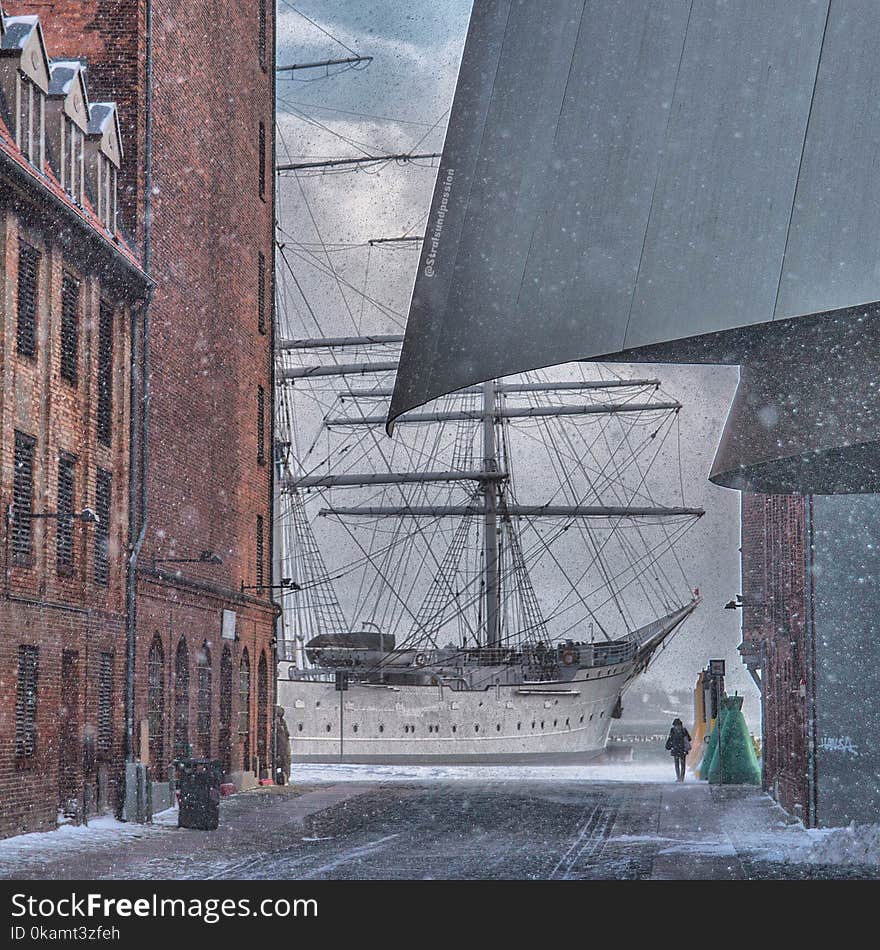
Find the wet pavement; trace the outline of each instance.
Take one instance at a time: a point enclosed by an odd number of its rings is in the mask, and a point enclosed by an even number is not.
[[[232,879],[699,879],[879,877],[877,866],[828,866],[806,859],[814,839],[756,789],[711,789],[703,783],[498,779],[487,780],[446,779],[389,783],[348,781],[318,786],[255,790],[223,801],[220,830],[209,832],[176,829],[172,813],[162,816],[162,823],[146,827],[99,822],[90,827],[0,842],[0,876],[13,878]]]

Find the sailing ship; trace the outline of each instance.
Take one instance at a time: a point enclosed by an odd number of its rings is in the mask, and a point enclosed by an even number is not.
[[[278,701],[285,708],[294,762],[479,762],[578,758],[601,753],[627,691],[699,603],[676,554],[676,545],[704,511],[687,505],[678,459],[681,404],[663,391],[659,379],[634,377],[598,363],[557,366],[550,374],[530,356],[549,342],[534,315],[577,293],[579,285],[557,272],[527,284],[542,291],[541,303],[516,322],[514,308],[528,293],[500,296],[494,290],[523,277],[519,252],[505,256],[494,251],[500,234],[512,244],[522,240],[518,216],[531,216],[535,197],[514,187],[504,160],[477,169],[468,150],[483,140],[478,125],[486,109],[467,102],[469,84],[459,82],[424,239],[411,233],[368,241],[370,248],[420,248],[406,336],[388,333],[395,316],[367,293],[368,255],[361,297],[381,315],[371,334],[348,300],[357,288],[333,267],[333,254],[353,247],[326,244],[299,176],[434,159],[420,150],[435,121],[407,155],[366,153],[352,158],[279,164],[278,171],[294,173],[318,243],[299,243],[295,263],[288,259],[289,232],[279,228],[279,274],[295,286],[279,289],[276,335],[276,567],[285,612],[279,638]],[[515,225],[496,228],[489,256],[478,242],[459,248],[460,219],[449,210],[482,191],[459,184],[471,175],[505,183],[491,210],[505,207]],[[336,286],[342,306],[336,314],[311,305],[295,268],[313,264]],[[446,336],[454,315],[445,305],[462,289],[452,270],[470,259],[488,275],[464,288],[481,298]],[[469,36],[497,20],[494,4],[475,4]],[[507,376],[501,355],[512,346],[524,352],[518,376]],[[469,38],[461,71],[467,77],[480,46]],[[543,365],[574,355],[565,341]],[[576,309],[592,313],[603,301],[576,299]],[[353,335],[341,335],[340,320],[351,324]],[[393,417],[394,438],[382,431]]]
[[[277,701],[285,708],[295,762],[471,762],[566,761],[596,755],[605,748],[612,719],[621,716],[623,696],[664,643],[695,609],[700,597],[684,583],[673,584],[664,561],[675,560],[675,545],[703,509],[656,501],[652,465],[677,441],[680,403],[664,394],[656,378],[627,378],[598,366],[569,368],[567,380],[536,372],[467,388],[399,420],[393,441],[383,434],[399,336],[280,340],[284,360],[276,375],[303,400],[323,399],[319,431],[328,438],[286,443],[279,458],[279,490],[288,507],[285,524],[288,630],[281,643]],[[340,582],[353,589],[357,622],[349,622],[335,588]],[[332,353],[332,360],[313,365],[295,359],[309,353]],[[389,357],[346,362],[351,349]],[[321,465],[310,464],[318,445],[326,445]]]

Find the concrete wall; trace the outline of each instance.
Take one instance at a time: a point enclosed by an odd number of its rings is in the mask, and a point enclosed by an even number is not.
[[[875,823],[880,812],[880,600],[880,496],[875,495],[813,496],[813,541],[814,547],[813,598],[816,652],[816,770],[819,825],[845,825],[851,821]]]

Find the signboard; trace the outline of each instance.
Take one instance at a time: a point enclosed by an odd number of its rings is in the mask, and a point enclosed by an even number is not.
[[[235,611],[224,609],[222,612],[222,624],[221,633],[222,639],[231,640],[235,641],[237,637],[236,630],[236,625],[237,615]]]

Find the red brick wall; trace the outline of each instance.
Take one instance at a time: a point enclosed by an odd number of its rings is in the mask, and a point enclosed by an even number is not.
[[[92,768],[84,773],[82,752],[76,756],[74,783],[80,790],[84,785],[92,813],[97,804],[98,771],[107,775],[106,806],[115,810],[121,772],[125,627],[123,616],[90,610],[71,611],[5,601],[0,610],[0,812],[0,837],[55,827],[60,798],[60,724],[64,715],[72,715],[81,735],[97,732],[99,659],[101,651],[114,654],[112,747],[109,754],[100,753]],[[39,647],[36,717],[36,755],[22,759],[15,755],[15,723],[18,655],[21,644]],[[78,653],[79,683],[77,708],[71,711],[61,706],[61,667],[63,650],[74,650]]]
[[[807,720],[806,697],[801,695],[801,684],[808,682],[806,633],[807,590],[806,498],[800,496],[742,494],[743,640],[754,645],[754,652],[763,655],[762,674],[764,723],[763,772],[764,784],[787,810],[806,818],[809,801],[808,789]]]
[[[61,724],[69,711],[77,733],[72,741],[73,785],[85,791],[94,810],[99,769],[113,786],[118,776],[122,743],[122,693],[125,634],[125,554],[128,530],[129,346],[133,299],[145,292],[142,282],[128,283],[125,270],[95,250],[86,234],[71,228],[46,200],[40,186],[22,191],[0,172],[0,355],[3,364],[0,398],[0,529],[4,534],[0,594],[0,837],[54,826],[61,796],[59,773]],[[57,512],[58,455],[63,451],[77,456],[74,509],[94,508],[97,466],[113,472],[108,585],[94,583],[94,524],[73,523],[74,563],[72,574],[59,574],[56,563],[56,520],[32,520],[32,561],[17,565],[7,556],[5,510],[13,496],[15,430],[35,436],[33,511],[39,513]],[[99,300],[104,296],[115,304],[112,447],[97,443],[97,328]],[[42,251],[38,282],[37,351],[33,360],[16,353],[18,254],[21,239]],[[19,645],[39,648],[36,756],[17,758],[15,721]],[[83,772],[82,739],[98,727],[98,656],[103,651],[114,655],[113,705],[115,710],[113,748],[92,768]],[[61,270],[73,271],[81,282],[78,381],[75,387],[60,378]],[[70,710],[62,706],[60,674],[63,651],[76,651],[80,676]],[[107,806],[115,807],[115,789],[105,788]]]
[[[153,53],[151,275],[158,284],[151,310],[151,388],[148,475],[148,527],[138,592],[137,721],[146,718],[147,656],[156,629],[163,631],[164,644],[185,635],[192,660],[205,640],[212,646],[215,694],[219,690],[220,622],[222,608],[237,610],[244,629],[251,625],[259,650],[249,647],[255,697],[258,651],[265,651],[274,678],[270,649],[274,613],[266,592],[251,602],[240,597],[240,584],[256,584],[256,518],[264,519],[264,579],[271,584],[271,432],[265,433],[266,463],[257,465],[257,388],[271,393],[271,334],[258,333],[258,255],[261,250],[267,260],[266,298],[271,307],[273,252],[273,34],[270,9],[267,68],[259,63],[257,4],[231,4],[217,0],[186,4],[153,0]],[[60,0],[42,0],[17,4],[12,12],[40,12],[50,47],[75,55],[86,43],[90,64],[89,84],[93,99],[115,97],[120,104],[128,182],[139,194],[143,179],[145,117],[144,2],[95,0],[72,5]],[[180,564],[182,583],[176,586],[169,572],[161,586],[150,569],[152,557],[193,557],[207,549],[221,556],[223,565]],[[258,196],[258,122],[266,125],[266,199]],[[143,208],[137,195],[127,208],[140,240],[143,235]],[[211,584],[213,592],[196,593],[185,581]],[[193,699],[191,730],[194,734],[195,704]]]

